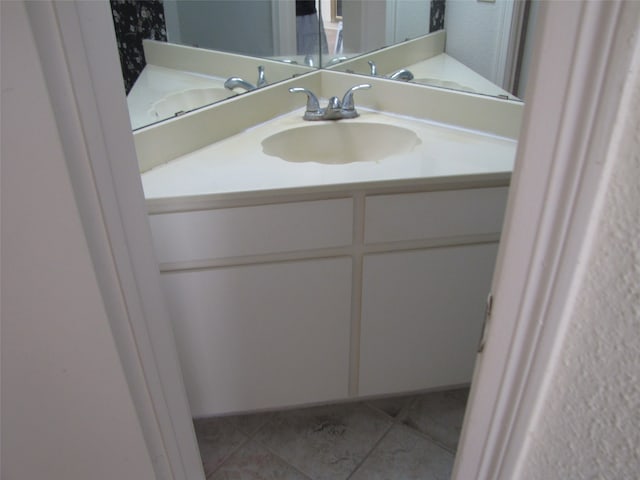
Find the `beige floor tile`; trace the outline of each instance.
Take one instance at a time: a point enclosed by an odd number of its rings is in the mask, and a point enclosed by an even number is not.
[[[396,420],[401,420],[405,418],[408,412],[408,409],[412,401],[416,397],[412,396],[401,396],[399,397],[390,397],[373,400],[369,400],[365,402],[369,405],[380,410]]]
[[[230,422],[223,418],[211,418],[207,419],[200,419],[194,420],[194,426],[198,442],[203,465],[206,477],[216,470],[222,463],[227,458],[240,446],[247,441],[248,437],[235,428]]]
[[[271,412],[266,413],[260,413],[231,416],[226,418],[241,431],[247,435],[251,436],[268,421],[275,415]]]
[[[391,425],[390,419],[375,409],[360,403],[351,403],[337,406],[316,407],[279,413],[256,434],[255,439],[314,480],[338,480],[345,479],[365,457]]]
[[[430,393],[419,396],[414,400],[409,409],[407,418],[403,421],[406,425],[417,429],[433,439],[454,453],[456,450],[461,431],[469,391],[468,387],[461,389]]]
[[[282,460],[254,441],[249,441],[238,450],[227,460],[222,465],[208,480],[309,480],[308,477],[299,472]]]
[[[448,480],[451,475],[454,458],[452,454],[404,425],[395,425],[392,428],[355,473],[349,480]]]

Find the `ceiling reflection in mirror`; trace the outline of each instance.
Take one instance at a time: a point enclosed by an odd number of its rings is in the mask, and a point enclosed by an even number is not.
[[[517,53],[522,51],[520,44],[526,32],[526,13],[518,0],[500,0],[490,3],[471,0],[110,0],[132,126],[136,129],[254,89],[312,71],[320,66],[337,70],[515,99],[514,92],[520,72]]]

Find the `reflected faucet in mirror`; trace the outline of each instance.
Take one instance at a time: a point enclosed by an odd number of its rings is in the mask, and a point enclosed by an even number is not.
[[[344,62],[392,45],[403,45],[409,38],[414,39],[447,28],[445,54],[476,71],[493,83],[488,88],[414,68],[410,62],[383,70],[384,75],[395,79],[489,95],[522,94],[526,85],[527,59],[509,59],[509,52],[525,52],[535,16],[536,1],[503,0],[495,3],[472,0],[351,0],[343,2],[339,17],[329,14],[332,0],[315,0],[318,22],[323,22],[329,44],[328,54],[300,55],[296,47],[296,27],[295,2],[288,0],[198,0],[150,0],[143,2],[133,2],[138,12],[132,16],[124,3],[112,1],[113,20],[117,34],[123,72],[127,79],[127,92],[134,83],[142,84],[131,103],[139,110],[142,105],[140,91],[148,85],[157,85],[156,78],[144,78],[146,82],[136,82],[144,65],[146,54],[139,43],[148,38],[168,41],[167,45],[192,47],[217,53],[226,52],[246,58],[253,57],[315,68],[338,67]],[[220,74],[220,89],[238,93],[258,86],[247,72],[238,70]],[[135,129],[163,119],[157,116],[144,114],[131,123]],[[269,82],[273,83],[301,74],[300,70],[292,70],[286,78],[269,70]],[[214,84],[196,80],[180,88],[215,88]],[[370,71],[365,62],[364,68],[346,67],[337,70],[366,74]],[[236,77],[232,91],[223,87],[224,80]],[[153,101],[179,91],[164,89]],[[470,18],[484,18],[482,22],[468,22]],[[194,71],[197,76],[218,74]],[[521,31],[514,31],[514,25],[524,25]],[[385,63],[377,60],[379,72]],[[501,65],[505,58],[514,64]],[[314,52],[325,51],[319,44]],[[168,72],[156,69],[157,76]],[[144,106],[147,110],[153,102],[149,101]],[[153,6],[153,16],[146,11]],[[336,49],[338,37],[342,48]],[[416,76],[409,81],[409,72]],[[509,39],[508,45],[499,39]],[[192,73],[187,67],[182,73]],[[496,86],[506,91],[496,92]]]
[[[414,79],[414,75],[409,69],[402,68],[392,73],[387,75],[383,75],[382,77],[387,78],[394,80],[406,81],[410,81]],[[373,76],[378,76],[377,72],[377,68],[375,62],[371,61],[366,62],[370,65],[370,74]]]
[[[262,66],[258,66],[258,79],[256,84],[254,85],[248,82],[240,77],[231,77],[226,80],[224,84],[224,87],[232,91],[238,88],[244,89],[245,91],[249,91],[257,89],[267,85],[268,83],[265,77],[264,67]]]

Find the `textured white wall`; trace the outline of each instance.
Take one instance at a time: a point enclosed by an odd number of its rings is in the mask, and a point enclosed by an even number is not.
[[[2,329],[1,478],[8,480],[37,479],[62,480],[151,479],[155,476],[108,322],[71,185],[60,139],[23,2],[0,2],[2,61],[2,174],[1,178],[2,256]]]
[[[539,414],[539,421],[531,433],[531,442],[522,461],[520,479],[638,479],[640,470],[640,50],[636,42],[635,58],[627,84],[633,86],[632,94],[623,98],[612,145],[609,152],[614,163],[601,210],[594,233],[595,237],[588,263],[564,342],[561,358],[552,374],[552,382]]]

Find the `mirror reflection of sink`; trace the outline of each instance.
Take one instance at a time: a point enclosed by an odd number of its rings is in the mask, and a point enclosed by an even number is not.
[[[234,93],[224,88],[215,87],[207,88],[192,89],[170,94],[166,96],[152,105],[149,113],[153,116],[160,119],[169,118],[236,95]]]
[[[314,162],[324,164],[343,164],[357,162],[378,161],[395,154],[409,153],[421,141],[413,130],[397,126],[379,123],[369,123],[345,121],[321,123],[289,129],[275,134],[262,141],[263,152],[268,155],[277,157],[290,162]]]
[[[444,80],[432,78],[422,78],[418,79],[414,79],[413,81],[418,83],[447,88],[452,89],[465,91],[470,92],[476,92],[476,90],[472,88],[454,81]]]

